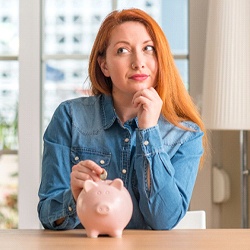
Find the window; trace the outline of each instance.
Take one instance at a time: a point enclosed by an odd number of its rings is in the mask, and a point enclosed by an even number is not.
[[[18,171],[17,156],[17,150],[18,146],[17,133],[18,105],[18,94],[19,90],[18,83],[18,73],[19,67],[18,60],[18,40],[19,36],[18,31],[18,0],[12,0],[8,1],[0,0],[0,79],[0,229],[7,228],[17,228],[18,221],[17,208],[17,187],[18,179],[17,175]]]
[[[10,57],[6,59],[1,46],[0,53],[3,65],[0,70],[7,69],[4,74],[5,79],[11,73],[14,92],[11,88],[11,95],[19,92],[18,106],[19,124],[19,144],[12,149],[18,149],[19,167],[19,198],[18,207],[20,228],[36,228],[40,226],[36,211],[38,199],[37,192],[39,186],[42,144],[42,135],[55,109],[61,101],[86,94],[89,85],[87,79],[88,56],[97,31],[104,17],[112,10],[118,8],[138,7],[144,10],[154,17],[162,27],[167,36],[178,67],[188,89],[188,0],[132,0],[53,0],[22,0],[19,4],[20,21],[19,25],[20,37],[20,44],[19,57],[13,55],[18,51],[10,53]],[[2,6],[9,6],[6,13],[18,13],[18,5],[17,0],[1,1],[0,16],[4,12]],[[13,102],[7,113],[13,117],[17,102]],[[16,17],[15,28],[18,32],[18,17]],[[0,75],[0,85],[3,89],[3,79]],[[8,21],[9,17],[5,17],[1,20]],[[0,105],[3,105],[1,97]],[[16,143],[11,141],[12,145]]]
[[[1,98],[0,107],[0,150],[13,150],[17,149],[17,138],[16,127],[17,115],[18,93],[18,60],[17,62],[18,54],[18,40],[19,36],[18,31],[18,0],[13,0],[7,1],[1,0],[0,3],[0,69],[0,100]]]

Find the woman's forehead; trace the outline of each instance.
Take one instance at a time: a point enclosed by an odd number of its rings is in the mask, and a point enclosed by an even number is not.
[[[119,41],[141,40],[152,40],[145,26],[141,23],[137,21],[128,21],[118,25],[111,31],[109,39],[109,43],[111,43]]]

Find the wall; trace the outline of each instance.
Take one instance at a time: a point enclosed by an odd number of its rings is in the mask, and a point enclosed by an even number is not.
[[[221,228],[239,228],[241,225],[241,219],[240,215],[241,213],[241,209],[240,204],[241,206],[240,183],[240,156],[239,145],[240,147],[239,140],[239,131],[221,131],[221,149],[222,147],[221,154],[222,167],[226,170],[229,175],[231,184],[231,195],[229,200],[221,205],[222,210],[221,217]]]
[[[190,0],[190,93],[198,107],[201,109],[202,93],[203,74],[204,68],[204,59],[206,36],[207,13],[208,7],[208,0]],[[220,227],[220,206],[213,204],[212,199],[212,187],[211,189],[212,181],[212,167],[212,159],[208,157],[203,168],[199,172],[194,190],[190,207],[191,210],[205,210],[207,218],[207,228],[216,228]],[[212,134],[210,134],[208,139],[212,140]]]
[[[221,143],[221,148],[224,148],[221,152],[222,163],[223,168],[228,172],[231,182],[231,196],[228,202],[222,204],[221,225],[222,228],[241,228],[241,171],[240,160],[241,162],[240,153],[240,135],[239,131],[221,131],[222,136]],[[247,145],[248,151],[248,158],[250,154],[250,136],[248,131],[248,147]],[[248,187],[248,192],[250,195],[250,187]],[[248,199],[248,205],[250,208],[249,197]],[[250,214],[248,211],[248,216],[250,219]]]

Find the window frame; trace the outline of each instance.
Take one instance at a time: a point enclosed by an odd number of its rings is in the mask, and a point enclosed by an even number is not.
[[[41,95],[42,91],[41,86],[41,74],[42,76],[41,62],[41,0],[19,0],[19,32],[19,104],[19,158],[19,180],[18,203],[19,223],[18,227],[21,229],[37,229],[41,227],[37,212],[38,196],[37,194],[40,180],[41,152]]]

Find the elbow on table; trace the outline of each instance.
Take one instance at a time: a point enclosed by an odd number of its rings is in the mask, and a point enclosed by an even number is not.
[[[181,209],[181,211],[176,211],[170,215],[166,216],[166,215],[164,212],[156,214],[154,217],[155,218],[151,217],[151,222],[148,224],[150,224],[152,229],[155,230],[170,230],[174,228],[180,221],[184,216],[186,214],[186,210],[185,209]]]
[[[170,230],[172,229],[179,223],[180,219],[172,218],[166,220],[162,220],[154,221],[155,222],[151,223],[151,226],[152,230]]]

